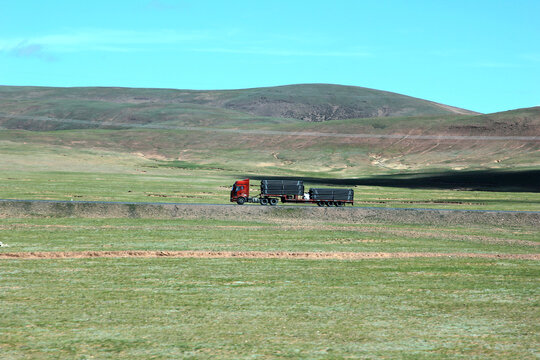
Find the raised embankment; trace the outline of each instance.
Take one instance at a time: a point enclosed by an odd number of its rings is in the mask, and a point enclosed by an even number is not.
[[[242,206],[234,205],[188,204],[99,202],[23,200],[0,200],[0,218],[15,217],[71,217],[94,218],[162,218],[241,220],[270,220],[289,219],[308,220],[312,219],[335,222],[356,223],[366,223],[383,222],[417,224],[454,224],[458,225],[469,224],[517,225],[524,226],[538,226],[540,222],[540,212],[487,211],[465,210],[374,208],[363,207],[323,208],[309,206],[281,206],[273,207],[269,206],[247,205]]]

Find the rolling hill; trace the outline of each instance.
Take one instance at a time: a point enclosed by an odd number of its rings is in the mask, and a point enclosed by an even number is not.
[[[0,87],[0,140],[12,144],[44,145],[83,149],[98,149],[133,154],[144,158],[172,162],[174,166],[219,168],[263,172],[330,174],[334,176],[354,176],[415,171],[535,168],[540,165],[538,157],[539,143],[535,137],[540,133],[540,107],[485,115],[388,92],[348,86],[313,84],[224,91],[200,91],[157,89]]]
[[[424,116],[462,114],[472,115],[476,113],[469,111],[389,92],[357,87],[320,84],[311,84],[237,90],[205,91],[154,89],[108,88],[57,88],[35,87],[0,87],[0,106],[2,114],[33,116],[47,116],[52,118],[89,120],[97,122],[110,121],[121,123],[181,122],[185,125],[205,125],[241,124],[257,121],[264,123],[281,123],[296,119],[308,122],[320,122],[356,118],[374,118],[404,116]],[[26,122],[22,127],[40,131],[40,126]],[[42,129],[55,130],[54,124],[49,124]],[[6,126],[5,117],[0,124]],[[14,126],[14,122],[9,122],[8,127]]]

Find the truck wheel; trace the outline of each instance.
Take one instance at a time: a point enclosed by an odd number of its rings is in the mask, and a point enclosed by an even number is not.
[[[270,205],[274,206],[277,205],[278,201],[278,199],[276,198],[272,198],[268,201],[270,201]]]
[[[321,201],[317,202],[317,205],[320,207],[324,206],[323,202],[319,202]]]
[[[343,203],[341,202],[336,202],[335,205],[337,207],[342,207],[343,205]]]
[[[239,197],[237,200],[237,204],[239,205],[243,205],[245,203],[246,199],[243,197]]]
[[[268,199],[266,198],[261,198],[260,200],[260,204],[263,205],[268,205]]]

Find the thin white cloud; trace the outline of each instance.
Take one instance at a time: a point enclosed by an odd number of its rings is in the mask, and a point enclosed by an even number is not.
[[[521,54],[520,57],[522,59],[533,62],[540,62],[540,54],[538,53],[530,53],[526,54]]]
[[[154,9],[164,11],[171,10],[175,9],[175,6],[172,4],[168,2],[160,0],[153,0],[149,1],[147,6],[152,9]]]
[[[262,48],[214,48],[210,47],[208,48],[192,48],[188,51],[198,52],[219,53],[242,54],[260,55],[279,56],[303,56],[310,57],[314,56],[333,57],[373,57],[374,55],[368,52],[349,51],[328,51],[324,50],[320,51],[306,51],[282,49]]]
[[[273,46],[271,39],[266,39],[267,46],[260,46],[261,41],[257,39],[258,46],[254,46],[254,41],[249,41],[245,43],[231,43],[225,46],[216,46],[215,43],[223,43],[223,34],[227,34],[228,39],[237,34],[238,30],[220,32],[200,31],[187,31],[183,32],[172,30],[142,31],[118,30],[96,30],[88,29],[61,34],[54,34],[25,38],[0,38],[0,52],[8,53],[13,55],[26,54],[42,55],[89,51],[106,52],[130,52],[155,51],[157,47],[172,46],[183,51],[194,52],[263,55],[283,57],[290,56],[317,57],[352,57],[361,58],[374,57],[372,53],[356,48],[344,50],[301,50],[301,40],[295,41],[299,46],[295,49],[291,48],[291,44],[286,47]]]
[[[503,69],[506,68],[516,68],[520,67],[520,65],[512,63],[500,62],[494,62],[489,61],[485,62],[478,62],[472,63],[469,65],[470,67],[483,68]]]
[[[427,53],[432,56],[443,57],[443,58],[447,57],[451,57],[460,56],[464,54],[464,51],[459,49],[436,49],[438,50],[433,50]]]
[[[38,44],[49,51],[54,52],[95,51],[95,50],[106,51],[128,51],[134,47],[146,45],[159,45],[187,43],[204,40],[211,37],[203,32],[181,32],[169,30],[140,32],[136,31],[112,30],[86,30],[71,33],[61,34],[55,34],[26,38],[0,39],[0,51],[9,52],[14,51],[21,43],[32,44]]]

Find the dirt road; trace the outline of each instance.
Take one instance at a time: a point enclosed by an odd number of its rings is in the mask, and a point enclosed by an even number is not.
[[[394,223],[443,225],[454,224],[491,224],[499,226],[507,225],[516,226],[537,226],[540,222],[540,212],[534,211],[500,211],[433,209],[353,207],[341,208],[324,208],[309,206],[243,206],[224,204],[202,204],[154,203],[78,201],[26,200],[0,200],[0,218],[17,217],[49,217],[114,218],[166,218],[201,219],[268,221],[277,221],[288,219],[327,221],[342,223],[360,223],[389,222]]]

